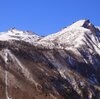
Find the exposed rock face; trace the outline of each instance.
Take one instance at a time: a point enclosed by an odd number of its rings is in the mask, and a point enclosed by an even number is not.
[[[94,26],[87,20],[81,20],[64,29],[57,33],[48,36],[43,38],[38,36],[38,35],[33,34],[29,34],[25,32],[16,30],[13,30],[14,34],[12,34],[12,31],[6,33],[0,35],[0,99],[100,99],[100,38],[99,33],[100,35],[100,30]],[[3,35],[3,37],[7,37],[6,39],[2,39],[2,36]],[[16,39],[16,34],[18,34],[18,39]],[[27,42],[27,37],[31,37],[28,40]]]

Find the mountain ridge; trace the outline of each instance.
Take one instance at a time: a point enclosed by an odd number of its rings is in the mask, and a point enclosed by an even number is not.
[[[30,32],[26,32],[17,30],[15,29],[11,31],[11,30],[5,33],[0,35],[0,98],[5,99],[99,99],[100,97],[100,36],[97,35],[100,31],[93,25],[87,20],[80,20],[72,25],[67,27],[56,33],[45,37],[41,37],[36,35],[37,34],[30,34]],[[9,37],[4,39],[3,40],[2,36]],[[33,37],[27,40],[27,37],[29,37],[31,36]],[[18,38],[21,37],[21,39]],[[17,39],[15,38],[18,37]]]

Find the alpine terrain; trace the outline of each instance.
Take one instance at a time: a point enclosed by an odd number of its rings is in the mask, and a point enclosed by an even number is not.
[[[0,99],[100,99],[100,28],[99,26],[95,26],[88,20],[80,20],[76,22],[69,26],[64,28],[58,32],[44,37],[39,36],[36,34],[29,31],[21,31],[14,28],[6,32],[1,32],[0,35]]]

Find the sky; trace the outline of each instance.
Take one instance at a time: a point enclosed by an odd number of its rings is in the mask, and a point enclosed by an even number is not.
[[[22,30],[27,30],[32,31],[39,35],[44,36],[48,35],[49,34],[57,32],[63,28],[71,24],[76,21],[80,20],[81,19],[90,19],[90,20],[94,25],[99,26],[100,26],[100,0],[0,0],[0,32],[9,30],[10,29],[14,27],[17,29]]]

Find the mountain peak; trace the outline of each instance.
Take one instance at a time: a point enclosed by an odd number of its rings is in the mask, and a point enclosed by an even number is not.
[[[81,27],[91,30],[92,32],[96,32],[96,28],[94,26],[90,21],[91,20],[85,19],[81,20],[80,20],[74,23],[70,26],[72,28]]]
[[[89,48],[91,45],[91,49],[94,45],[95,49],[94,47],[95,51],[97,51],[99,53],[98,51],[100,50],[98,49],[99,47],[100,42],[99,41],[99,36],[97,36],[97,30],[95,26],[88,20],[80,20],[76,22],[70,26],[54,34],[49,35],[45,37],[38,42],[39,44],[52,49],[53,48],[59,48],[64,49],[62,48],[66,49],[67,48],[68,50],[68,47],[80,48],[82,46],[87,46],[88,43]],[[96,46],[98,46],[98,47],[97,49]],[[99,31],[98,35],[100,33]]]
[[[85,19],[77,21],[70,26],[73,27],[71,26],[75,27],[73,26],[77,27],[75,26],[80,27],[84,27],[85,24],[90,24],[90,21],[87,19],[88,20]]]
[[[34,44],[34,42],[35,42],[41,38],[41,37],[34,33],[29,31],[24,31],[18,30],[14,27],[15,28],[12,28],[6,32],[1,32],[0,35],[0,41],[3,41],[16,40],[28,42],[32,44]]]
[[[34,33],[29,31],[25,31],[19,30],[14,27],[12,28],[9,30],[8,29],[8,33],[18,35],[32,35],[36,33]]]

